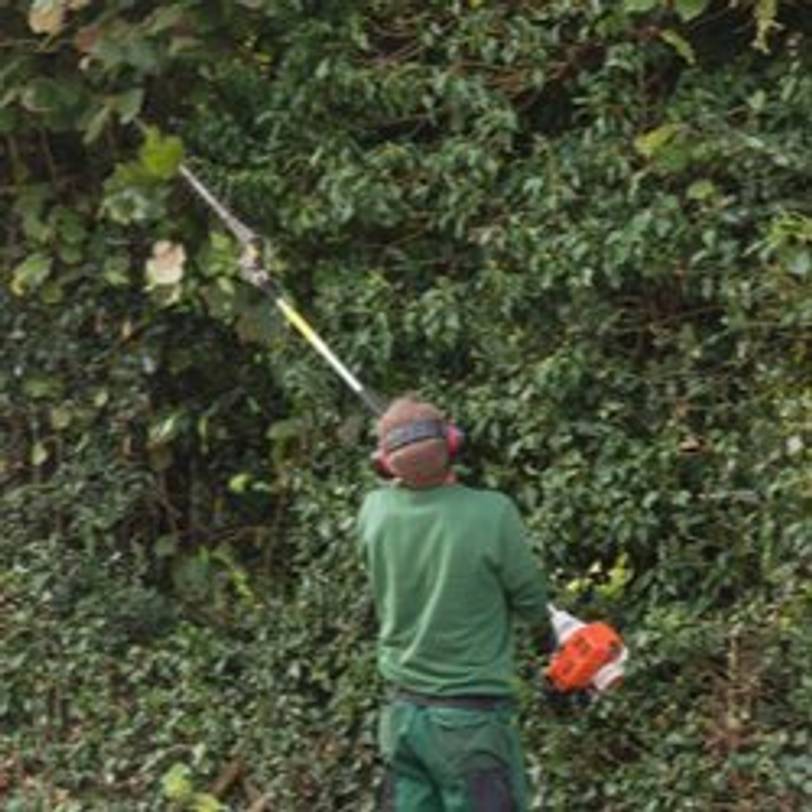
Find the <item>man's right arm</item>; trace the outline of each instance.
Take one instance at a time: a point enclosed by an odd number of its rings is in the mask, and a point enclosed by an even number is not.
[[[511,608],[535,629],[549,629],[548,603],[549,602],[547,581],[537,562],[527,541],[524,526],[515,504],[508,499],[503,513],[501,532],[501,577]]]

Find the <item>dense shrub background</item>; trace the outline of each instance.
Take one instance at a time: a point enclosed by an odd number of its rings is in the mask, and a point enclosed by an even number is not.
[[[354,549],[354,511],[370,486],[371,421],[341,384],[238,278],[235,248],[175,175],[180,155],[270,242],[269,260],[290,296],[370,387],[389,395],[415,389],[441,403],[468,432],[463,477],[514,494],[562,602],[588,617],[608,617],[622,628],[633,652],[625,688],[587,709],[550,708],[538,694],[539,657],[526,646],[521,694],[528,761],[539,794],[551,810],[800,810],[812,806],[812,587],[812,158],[812,16],[803,1],[626,0],[622,2],[390,2],[383,0],[176,2],[0,2],[0,487],[0,805],[9,810],[370,810],[376,774],[374,620]],[[158,276],[150,260],[159,239],[184,248],[186,263]]]

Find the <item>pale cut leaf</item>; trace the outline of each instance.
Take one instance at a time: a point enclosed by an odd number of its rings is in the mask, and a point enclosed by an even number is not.
[[[66,7],[63,0],[36,0],[29,11],[28,20],[29,26],[34,33],[52,35],[60,32],[64,23]]]
[[[164,240],[154,243],[152,257],[146,262],[146,271],[148,287],[176,285],[182,280],[186,258],[186,253],[183,245]]]
[[[757,0],[754,12],[756,24],[756,36],[753,42],[753,47],[764,53],[769,53],[769,49],[768,38],[770,33],[781,28],[781,26],[776,20],[778,9],[778,5],[777,0]]]

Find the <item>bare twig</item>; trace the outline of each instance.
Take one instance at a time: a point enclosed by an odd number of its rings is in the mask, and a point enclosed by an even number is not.
[[[42,150],[51,180],[54,187],[58,189],[58,173],[48,137],[46,132],[43,128],[38,128],[38,134]]]
[[[225,796],[231,788],[244,772],[245,766],[241,756],[238,755],[228,762],[210,788],[210,792],[214,797],[219,799]]]
[[[270,810],[271,793],[267,793],[258,799],[249,807],[248,812],[265,812],[265,810]]]

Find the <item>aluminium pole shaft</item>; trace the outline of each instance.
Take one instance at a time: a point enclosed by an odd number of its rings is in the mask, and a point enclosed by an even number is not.
[[[181,175],[198,195],[206,202],[242,246],[243,253],[239,263],[242,277],[245,281],[271,295],[276,306],[287,320],[322,357],[372,413],[378,417],[384,409],[374,396],[345,365],[304,318],[284,297],[279,286],[261,264],[258,246],[261,241],[257,234],[242,222],[218,200],[187,166],[180,164],[179,171]]]

